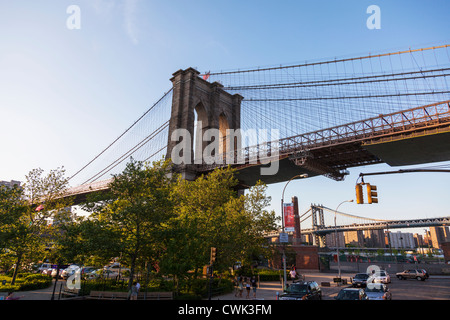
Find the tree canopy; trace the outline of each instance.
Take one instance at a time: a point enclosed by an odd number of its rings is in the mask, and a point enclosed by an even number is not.
[[[61,196],[68,186],[62,170],[51,171],[46,177],[41,169],[31,171],[23,188],[0,188],[0,247],[14,256],[19,266],[21,259],[44,255],[43,250],[47,245],[53,259],[83,264],[100,262],[105,263],[116,257],[120,257],[120,262],[131,269],[131,285],[135,272],[143,266],[151,267],[159,273],[177,278],[198,278],[204,266],[209,264],[211,247],[216,248],[218,253],[214,269],[220,271],[226,270],[237,262],[250,264],[255,256],[267,255],[264,234],[277,228],[275,214],[266,210],[271,199],[265,195],[266,186],[260,182],[243,193],[239,191],[235,170],[228,168],[218,169],[193,181],[184,180],[172,170],[172,162],[163,160],[150,164],[131,159],[122,173],[114,175],[107,194],[92,196],[82,208],[90,213],[85,216],[75,216],[65,209],[70,203]],[[50,226],[45,222],[51,217],[59,223]]]

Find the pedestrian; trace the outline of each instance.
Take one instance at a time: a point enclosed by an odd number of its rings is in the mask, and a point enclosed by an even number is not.
[[[136,283],[137,293],[139,293],[140,289],[140,283],[138,282]]]
[[[251,279],[251,283],[253,291],[253,297],[256,298],[257,282],[256,278],[254,275]]]
[[[249,299],[250,292],[251,288],[251,284],[248,278],[246,278],[245,284],[247,293],[246,298]]]
[[[241,278],[240,277],[238,286],[239,288],[239,298],[242,298],[243,286],[243,279]]]
[[[130,296],[130,300],[137,300],[138,290],[137,286],[137,282],[133,282],[133,284],[131,288]]]
[[[237,276],[235,276],[234,280],[233,278],[233,283],[235,290],[235,297],[238,297],[239,291],[239,277]]]
[[[290,271],[290,275],[293,282],[294,282],[297,277],[297,273],[295,267]]]

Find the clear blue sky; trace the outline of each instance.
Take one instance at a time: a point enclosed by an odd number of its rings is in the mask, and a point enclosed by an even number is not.
[[[0,1],[0,107],[1,135],[0,180],[22,180],[31,169],[40,167],[47,171],[61,166],[65,167],[70,176],[119,135],[154,103],[171,85],[169,80],[173,72],[189,67],[197,68],[201,72],[293,63],[307,60],[391,51],[450,42],[450,25],[448,21],[450,2],[446,0],[414,1],[349,0],[345,1],[262,1],[166,0],[162,1],[54,0]],[[447,199],[449,174],[417,174],[373,177],[367,180],[378,186],[380,202],[377,206],[346,204],[341,207],[342,211],[380,219],[401,219],[449,215],[449,208]],[[300,200],[300,211],[306,210],[311,203],[320,203],[333,209],[343,200],[354,199],[354,185],[359,173],[391,169],[386,165],[352,169],[345,182],[337,182],[321,177],[292,182],[287,188],[285,201],[296,194]],[[381,30],[370,30],[366,27],[367,7],[374,4],[381,8]],[[69,30],[66,25],[68,5],[79,5],[81,29]],[[269,187],[273,207],[278,213],[283,183]]]

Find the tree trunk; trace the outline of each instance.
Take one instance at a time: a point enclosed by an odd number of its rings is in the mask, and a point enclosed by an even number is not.
[[[20,253],[17,258],[13,275],[11,282],[11,285],[14,285],[15,283],[16,277],[18,273],[19,268],[22,258],[22,254]]]
[[[128,287],[128,292],[131,292],[131,290],[134,280],[134,276],[136,264],[136,256],[135,254],[131,257],[130,272],[130,277]],[[131,295],[127,298],[130,299]]]

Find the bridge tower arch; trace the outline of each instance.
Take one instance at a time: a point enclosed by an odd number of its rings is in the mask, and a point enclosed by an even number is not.
[[[324,227],[325,225],[324,219],[323,206],[321,205],[316,205],[312,204],[311,207],[312,213],[311,218],[312,216],[312,226],[314,230],[318,230]],[[318,233],[314,233],[314,239],[313,237],[314,244],[320,247],[326,247],[327,243],[326,242],[326,236],[324,235],[319,235]]]
[[[182,174],[183,178],[193,180],[197,175],[196,165],[204,163],[201,156],[206,147],[213,141],[205,137],[205,133],[210,129],[217,129],[220,134],[218,153],[230,152],[227,142],[226,129],[240,130],[240,108],[243,97],[238,94],[230,94],[223,89],[223,85],[217,82],[210,83],[199,76],[199,72],[191,67],[174,73],[171,79],[173,91],[171,115],[169,123],[169,131],[166,158],[171,158],[176,165],[176,170]],[[240,148],[235,143],[233,152]],[[174,157],[179,157],[178,161],[174,162]]]

